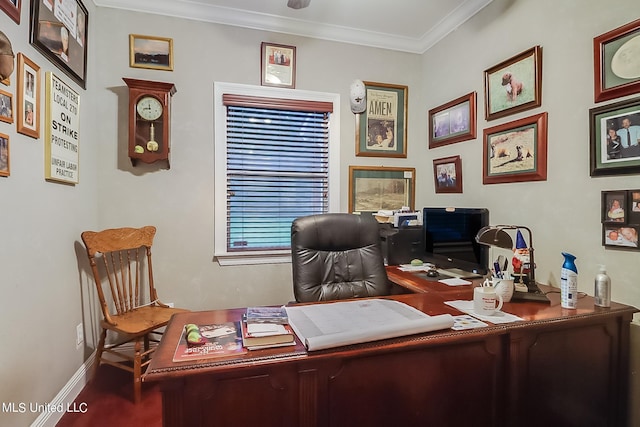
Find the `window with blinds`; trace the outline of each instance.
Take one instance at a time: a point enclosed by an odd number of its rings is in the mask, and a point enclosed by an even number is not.
[[[227,163],[227,251],[258,251],[284,249],[290,249],[290,224],[296,217],[328,212],[328,201],[329,161],[328,157],[329,131],[328,123],[330,113],[326,111],[314,111],[313,105],[304,107],[305,111],[295,110],[295,106],[285,100],[275,108],[256,107],[253,102],[239,100],[235,102],[225,102],[227,109]],[[318,105],[316,109],[326,110],[326,106]]]

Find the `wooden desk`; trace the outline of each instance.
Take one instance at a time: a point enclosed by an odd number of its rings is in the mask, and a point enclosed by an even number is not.
[[[563,310],[559,304],[559,294],[553,294],[551,304],[529,303],[505,304],[504,310],[526,319],[522,322],[464,331],[447,330],[309,353],[298,343],[295,347],[255,351],[232,360],[211,359],[194,362],[173,363],[171,358],[184,323],[214,323],[240,319],[243,309],[184,313],[173,316],[143,380],[159,382],[163,396],[163,426],[270,426],[277,427],[394,426],[625,426],[627,417],[629,325],[636,308],[614,303],[610,309],[595,309],[591,296],[580,299],[577,310]],[[430,314],[461,314],[442,302],[450,297],[436,292],[390,296]]]

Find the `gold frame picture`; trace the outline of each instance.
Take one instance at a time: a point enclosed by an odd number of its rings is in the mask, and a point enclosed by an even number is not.
[[[0,133],[0,176],[6,177],[10,176],[10,145],[9,136],[5,134]]]
[[[413,211],[415,206],[415,168],[358,166],[349,166],[349,212],[370,212],[374,213],[380,210],[398,210],[407,205]]]
[[[17,58],[17,67],[18,71],[17,76],[17,102],[14,109],[17,111],[16,117],[17,119],[16,124],[18,132],[36,139],[40,138],[40,94],[41,90],[40,67],[22,53],[18,53]]]
[[[129,49],[130,67],[135,68],[153,69],[157,70],[172,71],[174,66],[173,49],[173,39],[169,38],[134,34],[129,34]]]

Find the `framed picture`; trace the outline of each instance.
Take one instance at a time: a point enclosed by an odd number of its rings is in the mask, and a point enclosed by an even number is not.
[[[630,249],[639,249],[638,242],[638,237],[640,226],[628,225],[623,226],[610,224],[603,224],[602,244],[606,247],[616,247]]]
[[[601,202],[602,210],[601,219],[602,223],[626,223],[627,191],[602,191],[602,204]]]
[[[88,11],[80,0],[31,0],[30,43],[48,59],[84,89],[86,88],[87,49],[88,19]]]
[[[413,210],[415,205],[415,168],[385,167],[349,166],[349,212],[377,212],[381,210],[398,210],[405,206]]]
[[[628,224],[640,225],[640,189],[636,189],[634,190],[628,190],[628,195],[627,206],[629,206],[628,215]]]
[[[21,6],[22,0],[0,0],[0,8],[13,20],[18,24],[20,24]]]
[[[430,110],[428,114],[429,118],[429,149],[468,140],[476,139],[476,92],[473,92]]]
[[[9,123],[13,123],[13,99],[10,93],[0,89],[0,120]]]
[[[484,129],[483,160],[483,184],[490,184],[512,182],[535,181],[542,181],[547,179],[547,112],[532,116],[493,127]]]
[[[10,167],[9,136],[5,134],[0,134],[0,176],[8,177],[10,174]]]
[[[46,101],[45,120],[45,180],[54,181],[70,184],[77,184],[79,180],[79,151],[80,131],[79,127],[80,119],[80,95],[51,72],[47,72],[45,90]]]
[[[590,176],[634,174],[640,173],[640,98],[629,100],[589,109],[590,139]]]
[[[17,58],[17,76],[18,80],[17,89],[17,103],[15,107],[17,111],[17,131],[21,133],[37,139],[40,135],[40,67],[22,53],[18,53]]]
[[[435,193],[462,193],[462,169],[460,156],[452,156],[447,158],[435,159],[433,160]]]
[[[129,34],[129,49],[130,67],[170,71],[173,71],[173,39],[169,38],[150,36],[135,34]]]
[[[542,50],[541,46],[535,46],[484,71],[485,93],[485,120],[491,120],[541,106],[542,84]]]
[[[367,108],[362,114],[356,114],[356,156],[383,157],[391,157],[406,158],[408,86],[369,82],[364,82],[365,86]]]
[[[295,88],[296,78],[296,48],[297,47],[263,42],[261,44],[261,85],[266,86],[289,88]]]
[[[616,98],[640,92],[640,18],[627,24],[594,38],[593,52],[594,64],[594,95],[595,103]]]

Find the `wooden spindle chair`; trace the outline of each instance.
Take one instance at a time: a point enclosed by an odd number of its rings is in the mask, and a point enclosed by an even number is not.
[[[141,377],[150,361],[150,355],[154,350],[161,334],[158,330],[166,325],[173,314],[187,310],[172,308],[159,301],[154,283],[151,256],[151,248],[156,231],[154,225],[138,228],[122,228],[82,232],[81,237],[86,247],[97,290],[103,316],[101,323],[101,335],[97,349],[94,376],[102,362],[133,373],[134,385],[134,402],[139,403],[141,396]],[[118,333],[118,341],[113,344],[105,344],[108,330]],[[132,341],[134,345],[133,355],[123,345]],[[105,358],[105,352],[114,355],[116,360]],[[108,301],[106,295],[111,296]]]

